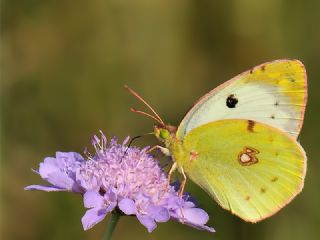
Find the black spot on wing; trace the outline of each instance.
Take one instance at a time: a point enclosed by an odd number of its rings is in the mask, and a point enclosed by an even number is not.
[[[238,99],[234,96],[236,95],[232,94],[231,95],[230,94],[226,100],[226,104],[228,108],[235,108],[238,102]]]

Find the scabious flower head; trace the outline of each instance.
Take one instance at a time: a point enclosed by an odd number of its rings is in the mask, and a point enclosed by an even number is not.
[[[128,138],[120,145],[114,137],[108,144],[106,138],[101,132],[101,139],[94,135],[91,142],[95,149],[95,154],[92,155],[87,152],[87,160],[84,160],[78,153],[57,153],[55,158],[46,158],[44,162],[40,164],[38,174],[54,186],[47,186],[31,185],[25,189],[30,190],[59,191],[71,191],[83,194],[84,207],[88,209],[82,219],[82,223],[85,231],[104,219],[106,215],[112,211],[120,211],[126,215],[135,215],[140,222],[146,227],[149,232],[153,231],[156,227],[156,222],[165,222],[172,218],[191,226],[213,232],[215,230],[205,225],[209,218],[206,212],[200,208],[196,208],[194,204],[187,195],[179,197],[177,189],[174,186],[168,185],[168,180],[166,175],[158,164],[151,155],[147,153],[147,148],[142,149],[135,147],[131,147],[127,146]]]

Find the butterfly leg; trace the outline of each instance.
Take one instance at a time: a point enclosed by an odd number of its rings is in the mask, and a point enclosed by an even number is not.
[[[149,153],[155,150],[156,149],[160,149],[160,150],[164,155],[169,156],[170,156],[170,153],[168,149],[164,147],[157,145],[156,145],[152,147],[148,150],[147,151],[146,153]]]
[[[180,170],[182,175],[183,175],[184,179],[181,185],[181,189],[180,190],[179,195],[181,198],[184,192],[184,189],[186,184],[187,178],[182,167],[178,170]]]
[[[169,190],[170,182],[172,173],[177,169],[177,164],[178,163],[174,162],[170,170],[169,171],[168,175],[167,188],[166,186],[167,192]]]
[[[182,181],[181,188],[179,193],[179,197],[182,197],[184,192],[184,190],[186,183],[187,178],[182,167],[180,168],[179,169],[184,178],[183,183]],[[181,222],[184,224],[185,222],[185,220],[183,208],[180,208],[180,211],[182,218]]]
[[[182,217],[182,219],[180,220],[183,225],[185,222],[185,218],[183,208],[180,208],[180,212]]]

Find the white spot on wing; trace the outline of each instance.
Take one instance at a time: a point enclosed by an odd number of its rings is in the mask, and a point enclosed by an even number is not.
[[[251,159],[251,157],[247,154],[246,153],[242,153],[240,157],[240,161],[243,163],[246,163],[250,161]]]

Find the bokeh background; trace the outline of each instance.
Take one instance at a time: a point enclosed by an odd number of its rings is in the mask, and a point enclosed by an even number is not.
[[[201,190],[189,181],[187,188],[198,200],[200,206],[210,213],[210,224],[216,228],[217,233],[212,234],[190,228],[172,221],[161,225],[151,234],[133,218],[128,217],[121,220],[114,234],[114,239],[219,239],[223,240],[232,239],[318,239],[320,232],[319,153],[320,93],[320,47],[320,0],[231,0],[225,1],[203,0],[77,0],[31,0],[27,1],[3,0],[1,14],[1,196],[1,239],[60,239],[101,239],[108,219],[84,233],[80,220],[84,212],[80,196],[64,193],[25,192],[23,186],[43,182],[29,169],[38,167],[38,163],[46,156],[54,155],[57,150],[82,152],[85,146],[90,146],[89,137],[101,129],[109,136],[116,135],[121,139],[128,135],[134,136],[151,131],[154,122],[130,112],[129,107],[143,108],[140,104],[124,90],[123,85],[127,84],[144,96],[167,122],[177,125],[193,102],[211,89],[235,75],[260,63],[281,58],[298,58],[306,64],[309,82],[309,98],[305,121],[300,140],[308,155],[308,170],[304,190],[293,202],[273,217],[257,224],[245,223],[223,210]],[[153,145],[156,141],[151,136],[135,141],[137,145]]]

